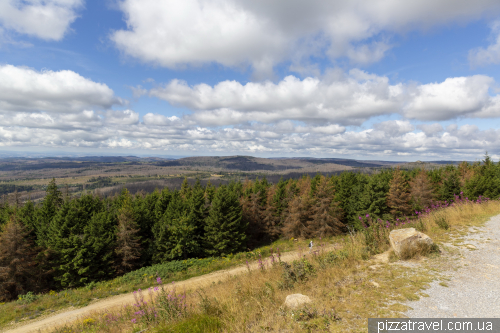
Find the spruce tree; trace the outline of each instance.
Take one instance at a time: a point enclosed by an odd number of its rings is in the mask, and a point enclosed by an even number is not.
[[[391,179],[389,191],[387,199],[387,204],[390,209],[390,213],[395,217],[401,217],[410,214],[411,210],[410,201],[410,194],[408,189],[408,185],[403,173],[398,166],[394,171],[392,179]]]
[[[64,202],[57,214],[52,220],[47,233],[48,239],[46,243],[50,251],[53,255],[52,260],[52,266],[54,270],[54,279],[59,282],[62,287],[75,287],[80,286],[88,282],[88,278],[85,274],[85,267],[89,266],[85,246],[86,239],[85,230],[94,215],[104,210],[104,205],[100,199],[91,194],[85,194],[78,198]]]
[[[63,203],[63,199],[61,191],[59,191],[54,178],[53,178],[48,185],[45,198],[43,200],[41,208],[37,212],[37,244],[44,247],[46,246],[48,239],[47,235],[50,224],[52,220],[55,216]]]
[[[140,267],[141,249],[141,240],[139,234],[140,230],[135,221],[133,211],[131,205],[129,192],[125,190],[124,200],[122,206],[118,212],[118,223],[116,237],[116,250],[115,250],[117,257],[117,270],[119,274],[124,274]]]
[[[448,171],[448,174],[444,180],[440,193],[440,198],[441,200],[445,200],[449,202],[453,200],[455,196],[456,195],[460,195],[461,189],[460,179],[459,178],[455,169]]]
[[[430,181],[425,170],[420,170],[413,179],[409,182],[410,186],[410,191],[411,197],[413,204],[413,209],[420,210],[430,206],[432,202],[432,189]]]
[[[245,248],[247,224],[242,219],[242,210],[238,198],[223,185],[218,188],[213,199],[208,216],[206,220],[205,231],[205,238],[206,254],[214,256],[222,256],[241,251]]]
[[[384,219],[388,218],[387,214],[389,214],[389,209],[387,205],[387,196],[389,192],[390,184],[392,177],[392,172],[388,171],[383,171],[369,177],[368,181],[365,185],[361,196],[358,215],[363,216],[367,214],[373,218],[371,219]],[[361,228],[361,225],[357,225],[358,229]]]
[[[37,292],[40,288],[39,281],[40,277],[35,259],[36,252],[23,225],[18,220],[17,216],[13,215],[4,227],[0,235],[0,301],[9,301],[15,299],[20,295],[24,294],[29,291]]]
[[[307,237],[321,237],[337,235],[344,231],[345,227],[341,221],[342,213],[338,203],[333,200],[335,191],[330,180],[321,175],[315,183],[314,195],[313,197],[314,203],[311,210],[312,214],[312,218],[307,223]]]

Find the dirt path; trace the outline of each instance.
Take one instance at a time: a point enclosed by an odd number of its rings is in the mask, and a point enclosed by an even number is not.
[[[67,310],[51,316],[28,322],[20,326],[0,331],[6,333],[37,332],[47,330],[56,326],[60,326],[72,322],[93,312],[99,311],[129,304],[134,302],[134,298],[133,293],[130,293],[107,298],[84,307],[71,310]],[[233,268],[219,271],[181,281],[175,283],[177,290],[194,290],[198,288],[206,286],[214,282],[222,281],[232,276],[246,272],[248,269],[246,265],[241,265]],[[281,260],[289,262],[298,259],[300,255],[299,251],[291,251],[285,253],[281,256]],[[249,265],[251,270],[259,269],[258,262],[253,262]],[[335,245],[326,245],[323,250],[328,251],[337,248]]]

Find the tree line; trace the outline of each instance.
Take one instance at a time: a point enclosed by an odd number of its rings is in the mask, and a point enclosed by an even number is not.
[[[483,163],[461,164],[428,171],[420,169],[408,170],[395,169],[385,170],[371,175],[349,172],[329,177],[319,174],[314,177],[305,176],[299,179],[281,180],[275,184],[269,183],[266,178],[232,183],[216,187],[209,183],[203,187],[198,180],[192,187],[185,178],[180,190],[157,190],[149,194],[139,193],[133,196],[125,189],[118,195],[106,199],[88,191],[76,198],[60,192],[54,179],[48,185],[45,198],[38,204],[31,202],[10,204],[6,199],[0,207],[0,300],[11,300],[29,291],[40,292],[48,290],[77,287],[96,281],[109,279],[142,267],[173,260],[228,255],[256,247],[281,237],[309,238],[330,236],[346,232],[347,228],[361,229],[359,216],[367,214],[376,219],[391,220],[404,216],[409,216],[437,201],[450,201],[461,192],[471,200],[483,196],[495,199],[500,196],[500,163],[493,163],[487,155]]]

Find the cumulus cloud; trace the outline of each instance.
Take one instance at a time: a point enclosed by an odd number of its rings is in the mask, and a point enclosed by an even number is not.
[[[423,29],[457,20],[469,20],[478,18],[485,13],[497,12],[500,7],[498,0],[443,0],[433,1],[409,0],[404,2],[389,0],[363,1],[333,1],[313,0],[305,2],[284,0],[268,1],[242,0],[186,0],[182,1],[124,0],[119,3],[127,24],[127,29],[115,31],[110,37],[118,48],[128,55],[146,62],[172,68],[216,62],[230,67],[251,65],[259,75],[270,75],[275,64],[291,59],[295,68],[305,68],[297,64],[312,55],[324,55],[333,59],[346,57],[355,63],[369,63],[381,59],[390,47],[386,36],[416,28]]]
[[[340,124],[360,124],[371,117],[384,114],[397,112],[401,106],[403,93],[402,85],[389,85],[388,78],[368,74],[358,70],[351,70],[349,74],[345,75],[326,76],[323,80],[309,77],[301,80],[293,76],[288,76],[276,84],[268,81],[261,83],[248,83],[244,85],[235,81],[224,81],[212,86],[201,84],[190,87],[184,81],[174,80],[164,86],[150,90],[150,95],[163,99],[175,105],[183,106],[196,111],[191,117],[196,121],[206,125],[227,125],[253,121],[257,120],[261,122],[274,122],[287,119],[308,122],[336,122]]]
[[[469,51],[469,61],[472,67],[483,66],[493,64],[500,64],[500,20],[494,21],[491,27],[492,32],[492,36],[493,42],[486,48],[477,48]]]
[[[56,71],[36,71],[29,68],[5,65],[0,67],[0,111],[36,111],[59,112],[65,113],[78,112],[96,107],[106,109],[115,104],[122,104],[121,100],[114,96],[114,92],[105,84],[94,82],[70,70]]]
[[[29,0],[25,1],[19,0],[4,0],[0,2],[0,25],[7,30],[11,30],[19,33],[37,37],[46,40],[61,40],[68,31],[70,25],[77,17],[77,10],[84,5],[84,0]]]
[[[444,120],[456,118],[462,116],[468,116],[472,117],[477,116],[500,115],[500,104],[498,104],[498,96],[492,98],[489,94],[489,88],[494,84],[494,79],[490,77],[482,75],[475,75],[470,77],[463,77],[449,78],[440,83],[433,83],[421,85],[411,92],[407,104],[404,109],[404,115],[409,118],[423,120]]]
[[[306,77],[302,80],[290,75],[277,83],[267,82],[242,84],[236,81],[224,81],[214,85],[201,84],[189,86],[183,81],[173,80],[168,84],[151,89],[149,95],[165,100],[173,105],[185,107],[193,111],[187,118],[200,124],[208,126],[225,126],[257,121],[264,123],[274,123],[287,120],[292,120],[318,124],[325,123],[343,125],[360,125],[372,117],[383,115],[399,114],[405,118],[425,121],[446,120],[461,118],[492,118],[500,116],[500,95],[491,96],[489,92],[495,83],[493,78],[483,75],[449,78],[442,82],[418,85],[414,84],[390,84],[388,78],[371,74],[355,69],[346,74],[335,70],[321,78]]]

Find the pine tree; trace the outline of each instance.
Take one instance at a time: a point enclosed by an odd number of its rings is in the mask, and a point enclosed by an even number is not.
[[[430,206],[432,202],[432,197],[433,197],[431,184],[429,178],[424,170],[420,170],[414,178],[409,182],[410,186],[410,192],[414,208],[417,210],[421,210],[422,209]]]
[[[361,196],[358,215],[363,216],[367,214],[373,218],[371,219],[386,219],[389,213],[389,209],[387,205],[387,196],[389,192],[390,184],[392,177],[392,172],[388,171],[383,171],[369,177],[368,183],[365,184],[364,189]],[[358,229],[362,227],[361,225],[357,225]]]
[[[218,256],[222,256],[238,252],[244,249],[246,238],[246,233],[247,225],[242,219],[242,210],[238,198],[223,185],[218,188],[213,199],[208,216],[206,220],[205,231],[205,247],[208,255]]]
[[[296,186],[297,192],[291,199],[289,203],[287,212],[282,229],[283,235],[288,238],[294,237],[295,238],[305,238],[309,236],[308,225],[312,217],[312,207],[314,202],[311,194],[310,196],[311,188],[310,189],[311,181],[309,177],[305,177],[296,182]]]
[[[0,235],[0,301],[9,301],[15,299],[20,295],[24,294],[29,291],[39,291],[40,287],[39,282],[39,277],[37,265],[35,260],[36,252],[28,237],[28,233],[22,224],[18,221],[17,216],[13,215],[8,223],[3,227],[3,231]]]
[[[408,190],[408,185],[402,171],[401,171],[399,167],[395,170],[394,170],[392,179],[390,183],[390,187],[387,199],[387,204],[390,209],[391,214],[395,217],[401,217],[407,215],[409,215],[411,207],[410,204],[410,194]]]
[[[117,246],[115,251],[117,256],[117,270],[120,275],[133,270],[140,266],[141,248],[141,240],[139,234],[139,228],[135,222],[130,200],[130,196],[125,189],[125,198],[121,208],[118,212],[118,224],[116,236],[116,242]]]

